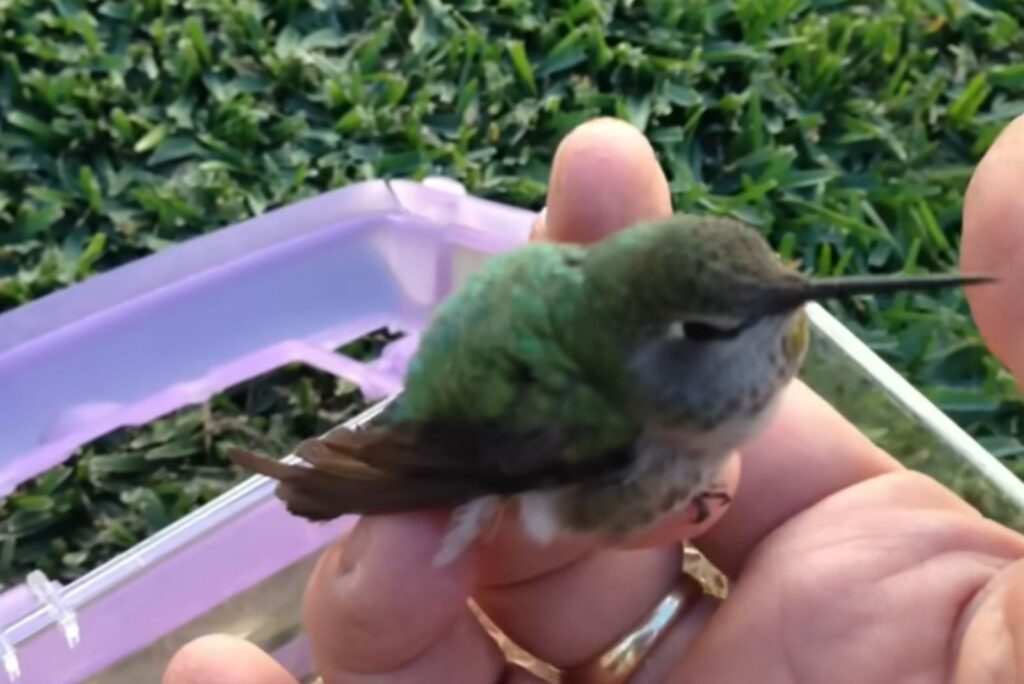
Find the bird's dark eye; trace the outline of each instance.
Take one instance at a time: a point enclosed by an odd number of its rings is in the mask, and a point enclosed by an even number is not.
[[[723,327],[716,326],[703,322],[695,321],[683,322],[683,331],[685,338],[694,341],[701,341],[724,340],[734,338],[741,331],[743,326]]]

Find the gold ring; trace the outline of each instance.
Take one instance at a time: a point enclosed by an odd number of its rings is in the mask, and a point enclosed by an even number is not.
[[[624,684],[635,673],[644,659],[662,639],[680,617],[704,596],[704,590],[699,582],[684,572],[676,581],[670,590],[646,616],[632,630],[599,656],[582,665],[564,670],[560,682],[564,684]]]

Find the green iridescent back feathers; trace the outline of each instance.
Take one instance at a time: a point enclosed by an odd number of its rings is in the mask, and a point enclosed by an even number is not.
[[[458,424],[470,430],[483,425],[512,434],[562,427],[574,431],[575,454],[564,454],[569,459],[586,457],[590,451],[621,445],[631,438],[635,425],[621,413],[628,410],[615,399],[623,397],[622,348],[609,333],[618,323],[603,317],[609,308],[588,291],[583,265],[586,252],[581,247],[537,243],[511,254],[496,257],[486,270],[438,308],[431,330],[425,335],[406,375],[406,390],[397,404],[393,419]]]

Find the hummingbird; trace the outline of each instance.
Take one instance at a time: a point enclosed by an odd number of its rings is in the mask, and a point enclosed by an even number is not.
[[[375,420],[360,428],[341,427],[301,442],[293,452],[307,464],[290,464],[237,449],[229,453],[233,462],[277,481],[275,493],[291,513],[318,522],[349,514],[372,515],[432,508],[451,510],[451,518],[433,563],[440,567],[450,563],[487,530],[507,507],[515,506],[527,537],[542,546],[558,538],[584,537],[605,545],[622,543],[693,504],[699,522],[709,515],[708,500],[730,500],[719,479],[727,458],[764,429],[805,358],[810,335],[805,303],[862,295],[964,286],[994,281],[989,276],[952,274],[812,277],[783,262],[758,230],[734,218],[679,213],[663,219],[641,222],[592,244],[534,242],[494,257],[437,307],[407,368],[402,389]]]

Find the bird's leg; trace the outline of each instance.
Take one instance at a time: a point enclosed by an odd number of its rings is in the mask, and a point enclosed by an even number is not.
[[[710,488],[697,494],[694,498],[694,504],[697,510],[697,517],[695,522],[699,524],[707,520],[710,516],[710,510],[708,504],[708,500],[714,500],[720,503],[723,507],[731,503],[731,497],[725,489],[723,484],[714,485]]]
[[[486,524],[486,528],[482,533],[481,538],[491,542],[496,537],[509,502],[502,499],[496,505],[497,510],[490,516],[490,521]]]
[[[453,561],[475,542],[494,520],[500,510],[502,502],[499,496],[490,495],[478,498],[454,508],[449,526],[442,540],[441,547],[433,559],[434,567],[444,567]]]

